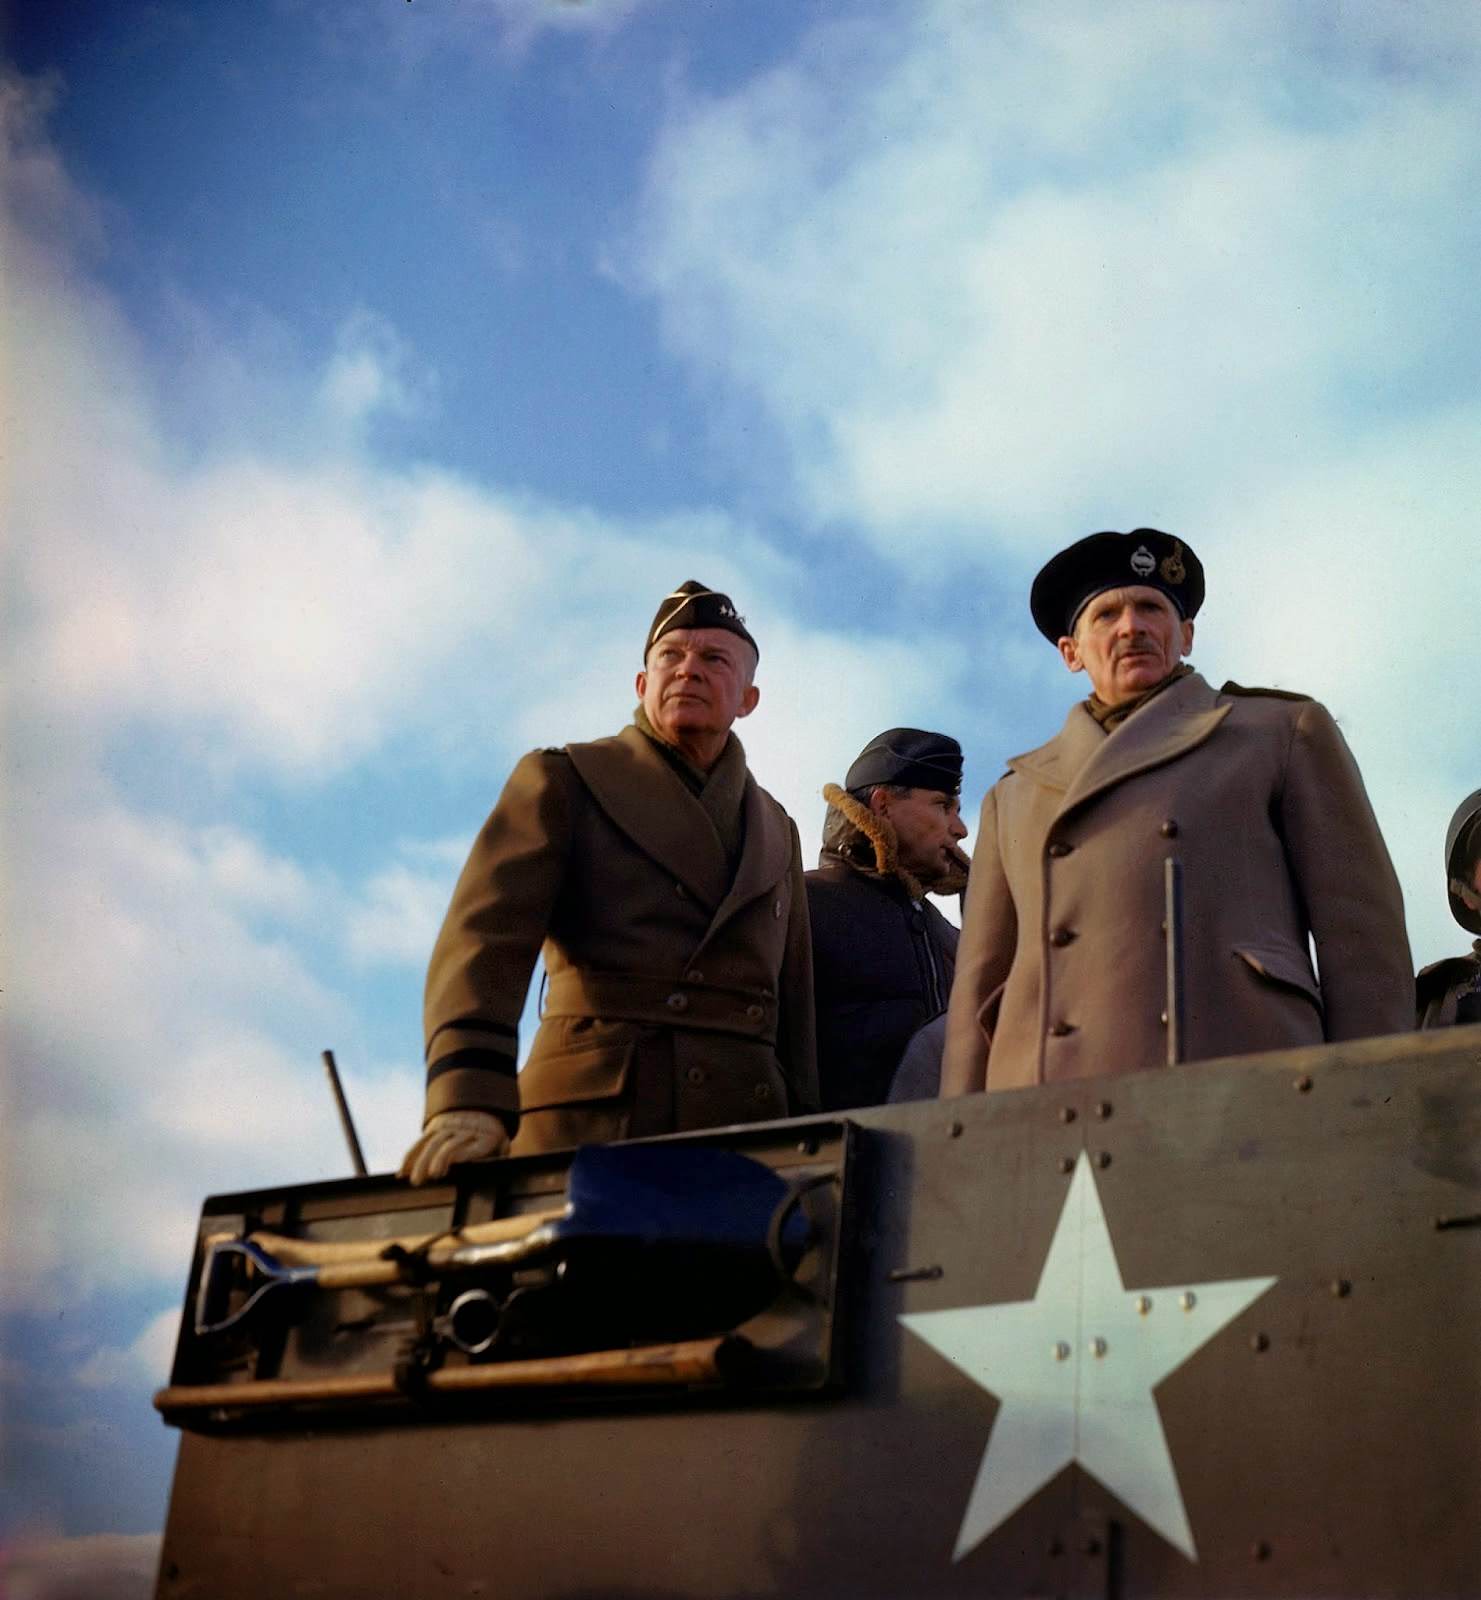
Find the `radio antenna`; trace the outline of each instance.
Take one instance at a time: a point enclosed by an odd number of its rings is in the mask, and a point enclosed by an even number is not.
[[[342,1128],[357,1176],[367,1176],[368,1172],[351,1114],[343,1089],[332,1050],[326,1049],[322,1052],[322,1059],[336,1104]]]

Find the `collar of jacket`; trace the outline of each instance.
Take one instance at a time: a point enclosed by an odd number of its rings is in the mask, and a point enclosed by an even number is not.
[[[856,879],[904,906],[910,904],[913,898],[899,876],[882,874],[874,867],[852,858],[835,849],[825,848],[820,851],[817,871],[841,879]]]
[[[1473,950],[1471,954],[1443,958],[1420,969],[1416,976],[1416,982],[1421,990],[1438,983],[1449,983],[1481,972],[1481,938],[1473,942]]]
[[[1232,709],[1233,701],[1220,697],[1196,671],[1171,684],[1136,710],[1111,736],[1101,728],[1082,701],[1072,707],[1059,734],[1048,743],[1008,761],[1009,769],[1061,794],[1060,816],[1126,779],[1175,760],[1205,742]]]
[[[1113,706],[1105,703],[1094,692],[1086,699],[1085,704],[1092,717],[1108,734],[1117,728],[1152,698],[1162,693],[1174,683],[1191,674],[1195,670],[1188,662],[1181,662],[1164,679],[1125,702]]]
[[[747,771],[741,803],[745,822],[743,849],[733,879],[718,833],[699,801],[648,736],[631,724],[614,737],[565,747],[579,778],[613,823],[720,919],[781,881],[791,864],[791,830],[784,812],[764,794]]]
[[[892,823],[836,784],[830,783],[824,786],[821,794],[830,807],[838,811],[852,828],[857,837],[867,842],[873,851],[874,871],[841,850],[823,851],[823,858],[830,856],[864,875],[897,881],[911,900],[923,900],[925,891],[919,881],[900,864],[898,856],[898,836]]]

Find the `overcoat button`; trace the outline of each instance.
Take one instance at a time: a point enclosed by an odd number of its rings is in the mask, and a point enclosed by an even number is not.
[[[774,919],[780,919],[783,911],[782,902],[779,898],[774,901],[773,910]]]
[[[685,975],[685,981],[692,983],[698,984],[703,982],[703,975],[701,971],[697,969],[690,969]]]
[[[1054,929],[1050,936],[1051,945],[1061,948],[1070,944],[1076,937],[1075,930],[1064,927]]]
[[[688,1082],[693,1085],[698,1085],[703,1083],[705,1079],[705,1073],[699,1066],[692,1066],[686,1070],[686,1077]]]
[[[755,1086],[753,1093],[754,1099],[759,1102],[764,1102],[770,1099],[772,1094],[771,1085],[764,1083],[760,1083]]]
[[[1051,857],[1058,858],[1064,857],[1071,853],[1073,846],[1061,841],[1056,841],[1048,845],[1048,853]]]
[[[687,892],[683,883],[675,883],[675,892],[678,897],[682,898],[686,897]]]
[[[1166,838],[1175,838],[1179,832],[1179,826],[1175,819],[1166,819],[1160,824],[1159,833]]]
[[[668,997],[666,1003],[671,1010],[682,1013],[688,1009],[689,1003],[688,997],[681,992],[675,992]]]
[[[1075,1031],[1074,1025],[1062,1020],[1058,1020],[1051,1025],[1048,1031],[1052,1037],[1066,1037]]]
[[[764,1009],[760,1004],[752,1003],[747,1006],[746,1011],[747,1018],[752,1021],[760,1021],[764,1015]]]

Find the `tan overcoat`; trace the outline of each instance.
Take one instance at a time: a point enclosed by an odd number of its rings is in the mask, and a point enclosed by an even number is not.
[[[461,1107],[520,1112],[514,1153],[803,1113],[816,1108],[811,955],[798,835],[786,812],[746,774],[743,794],[744,846],[733,876],[718,833],[702,806],[647,736],[630,726],[614,738],[531,753],[518,763],[469,856],[432,955],[426,988],[427,1114]],[[530,1057],[516,1081],[517,1027],[537,953],[543,951],[548,987]]]
[[[1330,714],[1312,699],[1226,684],[1219,693],[1194,672],[1149,699],[1108,736],[1081,702],[1051,742],[1013,760],[982,806],[951,1001],[942,1088],[945,1095],[1153,1068],[1166,1062],[1166,949],[1163,925],[1165,857],[1178,856],[1183,884],[1184,1052],[1189,1061],[1412,1029],[1413,984],[1400,888],[1354,761]],[[1310,960],[1308,934],[1314,942],[1320,982]]]

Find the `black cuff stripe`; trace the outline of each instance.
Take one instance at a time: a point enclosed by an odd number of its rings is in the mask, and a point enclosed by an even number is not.
[[[454,1052],[440,1059],[428,1067],[426,1077],[428,1085],[447,1072],[464,1069],[489,1071],[509,1078],[515,1077],[517,1064],[512,1057],[499,1052],[471,1048]]]

